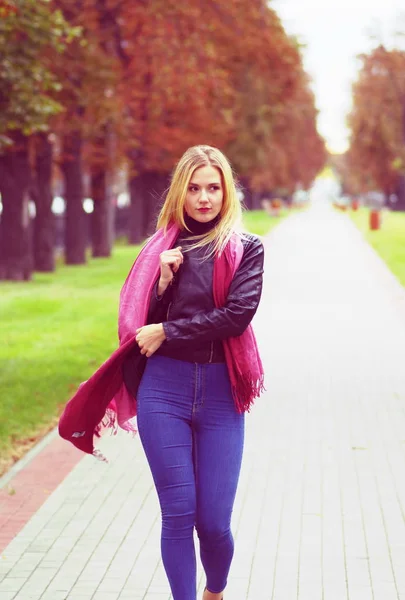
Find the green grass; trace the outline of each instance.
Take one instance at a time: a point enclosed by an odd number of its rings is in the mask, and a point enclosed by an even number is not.
[[[80,382],[88,378],[98,365],[102,363],[115,348],[117,341],[117,312],[119,291],[139,247],[115,247],[113,259],[90,260],[87,266],[66,267],[61,265],[54,274],[36,274],[33,282],[19,283],[1,283],[0,288],[0,338],[2,342],[0,348],[0,470],[12,459],[18,458],[21,447],[25,448],[39,435],[55,423],[55,419]]]
[[[18,459],[32,444],[55,424],[66,402],[74,393],[80,382],[86,380],[117,346],[117,319],[119,292],[139,248],[120,245],[115,246],[112,259],[90,259],[88,265],[71,267],[59,265],[54,274],[35,274],[33,282],[0,283],[0,388],[1,392],[0,411],[0,474],[6,470],[14,460]],[[245,215],[246,227],[255,234],[264,235],[279,222],[279,218],[272,218],[262,211],[256,211]]]
[[[263,236],[270,232],[275,227],[279,224],[280,221],[289,215],[288,209],[283,208],[278,217],[268,215],[265,211],[259,210],[244,212],[244,226],[250,231],[258,235]]]
[[[369,227],[369,209],[363,208],[357,211],[350,211],[350,215],[355,223],[363,233],[366,239],[374,248],[383,259],[392,272],[397,276],[401,284],[405,286],[405,212],[382,211],[382,222],[379,230],[371,231]]]

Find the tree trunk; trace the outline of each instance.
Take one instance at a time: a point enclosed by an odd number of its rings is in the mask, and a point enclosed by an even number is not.
[[[19,281],[31,279],[33,266],[32,248],[30,230],[30,219],[28,209],[28,192],[30,181],[30,172],[28,152],[28,138],[21,133],[13,133],[14,145],[5,155],[0,156],[0,190],[3,208],[0,224],[0,279]]]
[[[70,136],[66,136],[64,140],[64,159],[62,163],[62,167],[65,178],[65,201],[66,205],[65,220],[65,261],[67,265],[86,264],[86,258],[87,225],[86,214],[83,208],[83,184],[82,161],[81,150],[82,152],[82,139],[79,132],[74,132]]]
[[[161,204],[162,195],[167,186],[168,176],[152,171],[147,171],[130,179],[129,188],[131,201],[130,205],[129,244],[138,244],[142,242],[145,237],[152,234],[155,230],[157,217]]]
[[[391,204],[392,210],[397,211],[405,211],[405,175],[400,175],[396,191],[397,200],[396,202]]]
[[[35,203],[36,210],[36,214],[33,225],[33,239],[34,267],[36,271],[45,272],[51,272],[55,270],[54,250],[55,240],[55,219],[52,209],[53,196],[52,191],[52,145],[48,138],[48,134],[42,133],[37,135],[38,142],[37,147],[35,168],[36,176],[36,180],[31,192],[31,196]]]
[[[252,210],[259,210],[262,208],[261,203],[262,198],[263,196],[261,192],[253,192],[252,194],[251,207]]]
[[[391,208],[396,211],[405,211],[405,174],[401,174],[398,183],[396,193],[397,198],[397,202]],[[405,149],[405,94],[401,94],[402,116],[402,141]]]
[[[144,222],[146,219],[144,197],[144,191],[142,185],[142,175],[138,175],[131,178],[129,182],[130,205],[129,208],[129,223],[128,240],[129,244],[138,244],[142,242],[143,238]]]
[[[91,221],[92,253],[92,257],[110,257],[113,241],[113,224],[114,208],[111,196],[108,189],[106,171],[94,168],[91,178],[91,193],[94,205]]]

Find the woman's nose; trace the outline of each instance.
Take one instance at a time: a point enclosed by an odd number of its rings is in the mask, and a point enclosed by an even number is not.
[[[208,195],[206,190],[202,189],[200,197],[200,200],[205,201],[209,200],[208,199]]]

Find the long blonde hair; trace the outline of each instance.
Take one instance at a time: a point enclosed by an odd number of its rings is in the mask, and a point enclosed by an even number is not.
[[[186,197],[191,178],[196,169],[207,166],[215,167],[220,171],[223,190],[223,201],[219,220],[215,227],[206,234],[192,237],[196,240],[192,247],[200,247],[213,243],[212,253],[221,253],[234,232],[242,232],[242,206],[237,194],[237,190],[231,166],[224,154],[217,148],[205,145],[199,145],[190,148],[185,152],[179,161],[173,173],[171,183],[157,221],[157,229],[165,228],[174,223],[180,228],[189,230],[184,220],[184,209]]]

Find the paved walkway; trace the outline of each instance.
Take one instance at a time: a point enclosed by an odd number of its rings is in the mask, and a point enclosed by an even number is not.
[[[233,600],[405,600],[405,294],[345,215],[314,208],[306,213],[294,215],[273,232],[267,241],[266,280],[263,299],[255,324],[267,372],[267,391],[248,418],[245,456],[233,521],[237,547],[226,598]],[[100,445],[112,461],[107,465],[87,456],[78,463],[2,553],[0,561],[0,600],[169,600],[170,596],[159,556],[159,509],[139,440],[121,435],[103,438]]]

